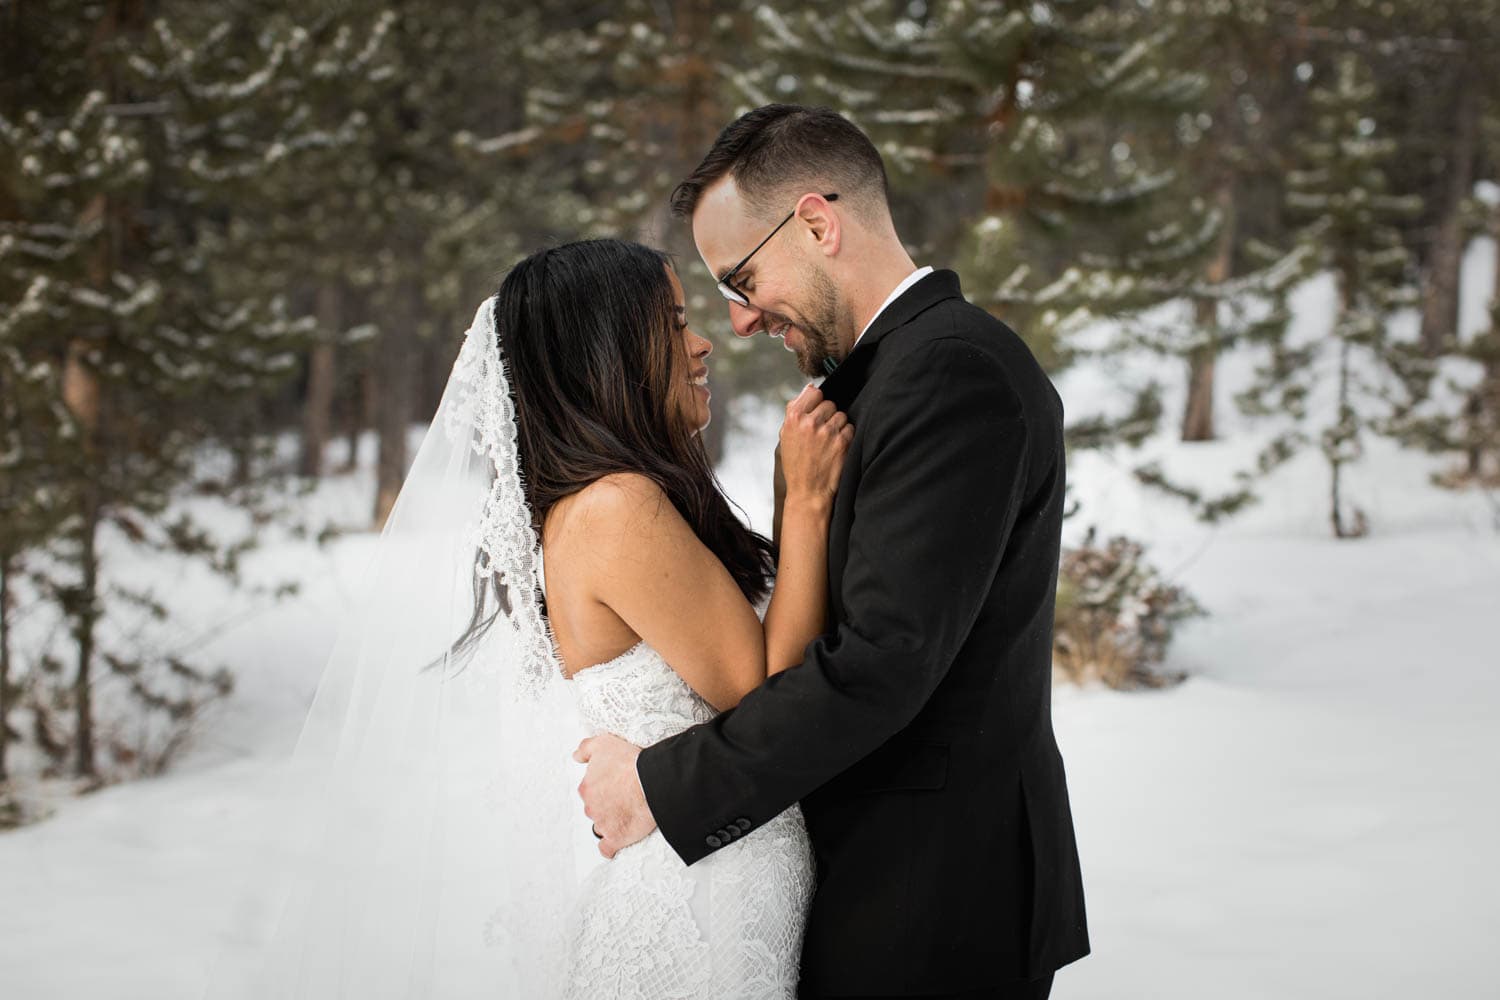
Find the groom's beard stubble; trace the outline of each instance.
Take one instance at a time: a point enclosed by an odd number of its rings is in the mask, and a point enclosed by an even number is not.
[[[825,360],[842,361],[836,355],[838,322],[843,305],[833,282],[825,274],[814,270],[810,276],[808,288],[809,299],[803,320],[793,324],[801,335],[804,347],[794,350],[800,372],[810,377],[826,376]]]

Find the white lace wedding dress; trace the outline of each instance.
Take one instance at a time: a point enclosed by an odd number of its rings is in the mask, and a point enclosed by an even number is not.
[[[813,857],[801,811],[796,805],[690,867],[682,863],[658,829],[595,869],[586,880],[570,922],[565,997],[574,1000],[790,1000],[795,997],[805,917],[814,887]],[[581,714],[594,733],[611,732],[643,747],[712,718],[716,711],[692,690],[651,647],[642,642],[616,658],[574,673],[571,684]]]

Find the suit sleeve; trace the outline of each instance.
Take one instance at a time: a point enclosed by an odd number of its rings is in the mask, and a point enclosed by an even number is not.
[[[898,381],[871,400],[862,419],[861,472],[841,589],[842,612],[835,630],[810,642],[802,664],[771,677],[729,712],[641,751],[637,767],[649,806],[666,839],[688,865],[770,819],[864,757],[910,723],[942,680],[968,634],[995,577],[1024,494],[1028,434],[1020,403],[999,363],[962,338],[931,339],[899,361]]]

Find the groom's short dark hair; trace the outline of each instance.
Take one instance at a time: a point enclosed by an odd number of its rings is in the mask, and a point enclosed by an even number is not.
[[[768,219],[785,214],[792,206],[782,203],[796,194],[816,190],[820,193],[836,192],[856,212],[878,209],[888,212],[889,186],[882,158],[870,139],[857,126],[831,108],[772,103],[749,111],[724,128],[698,167],[674,189],[670,201],[674,216],[690,219],[705,188],[731,174],[739,191],[754,214]]]

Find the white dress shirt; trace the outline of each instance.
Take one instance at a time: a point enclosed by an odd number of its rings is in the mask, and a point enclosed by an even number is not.
[[[904,279],[895,287],[856,338],[851,348],[856,345],[873,323],[886,308],[912,285],[935,269],[930,266],[924,266],[915,270]]]

